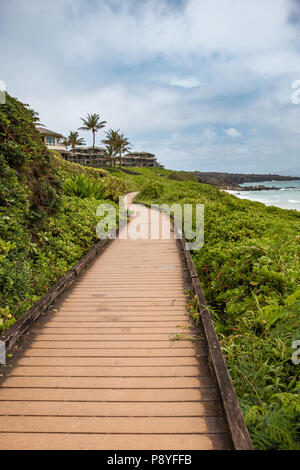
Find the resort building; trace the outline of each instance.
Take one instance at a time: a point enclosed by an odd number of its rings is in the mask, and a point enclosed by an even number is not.
[[[60,134],[45,128],[37,127],[45,143],[49,149],[59,152],[63,158],[69,161],[92,167],[101,168],[110,166],[110,162],[106,155],[106,149],[102,147],[77,147],[74,149],[67,150],[67,147],[62,142],[63,136]],[[113,162],[117,165],[120,165],[126,167],[164,167],[159,163],[158,163],[155,155],[149,152],[141,151],[143,152],[131,152],[122,156],[122,160],[116,156]]]
[[[64,158],[69,161],[82,164],[82,165],[94,167],[101,167],[108,166],[108,160],[106,156],[106,149],[101,147],[85,147],[78,147],[73,150],[69,150],[68,152],[63,154]]]
[[[45,128],[39,127],[37,127],[38,131],[40,132],[45,143],[50,150],[52,150],[60,152],[66,152],[67,150],[66,146],[60,141],[63,137],[61,134],[57,133]]]
[[[162,167],[162,165],[158,163],[156,158],[155,155],[148,152],[133,152],[129,153],[122,158],[122,166],[135,167]]]
[[[63,152],[62,156],[67,160],[72,162],[79,163],[86,166],[97,167],[106,167],[110,166],[110,162],[106,155],[106,149],[101,147],[83,147],[79,147],[67,152]],[[163,167],[157,161],[155,155],[148,152],[133,152],[123,156],[122,157],[122,161],[117,157],[115,157],[114,164],[126,167]]]

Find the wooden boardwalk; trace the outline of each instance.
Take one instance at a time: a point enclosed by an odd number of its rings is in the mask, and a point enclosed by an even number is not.
[[[207,345],[200,329],[193,326],[186,312],[186,304],[184,268],[176,240],[163,240],[161,236],[154,240],[116,239],[106,249],[77,280],[53,312],[37,323],[27,336],[22,348],[6,367],[1,368],[2,377],[0,391],[0,449],[227,449],[231,447],[215,382],[208,366]],[[148,229],[147,220],[149,209],[147,209],[143,220]],[[130,224],[136,223],[134,217]]]

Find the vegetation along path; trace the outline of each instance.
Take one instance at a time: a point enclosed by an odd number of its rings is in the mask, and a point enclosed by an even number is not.
[[[0,449],[228,449],[230,444],[216,387],[208,365],[206,342],[200,328],[195,329],[186,313],[185,272],[176,240],[162,238],[161,232],[157,239],[137,240],[116,238],[79,278],[53,312],[40,321],[30,333],[12,366],[6,367],[0,390]],[[149,229],[148,221],[149,209],[144,208],[144,228]],[[135,223],[134,216],[129,225]],[[167,217],[160,213],[159,218]]]

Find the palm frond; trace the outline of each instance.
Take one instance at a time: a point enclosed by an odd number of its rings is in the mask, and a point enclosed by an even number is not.
[[[101,121],[100,122],[100,117],[98,113],[90,114],[88,113],[86,118],[81,118],[82,122],[83,122],[83,126],[79,127],[80,130],[91,130],[94,132],[96,132],[102,128],[104,128],[107,122],[103,120]]]

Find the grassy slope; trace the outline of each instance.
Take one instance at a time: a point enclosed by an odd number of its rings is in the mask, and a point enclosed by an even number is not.
[[[292,364],[292,341],[300,338],[300,310],[299,267],[300,214],[295,211],[288,211],[245,200],[240,200],[211,186],[190,181],[175,181],[183,178],[182,174],[159,169],[133,169],[140,175],[115,174],[125,179],[131,190],[142,190],[138,199],[150,203],[205,203],[205,244],[201,250],[192,254],[213,315],[215,325],[242,408],[256,448],[274,449],[299,448],[299,424],[300,412],[299,389],[299,366]]]

